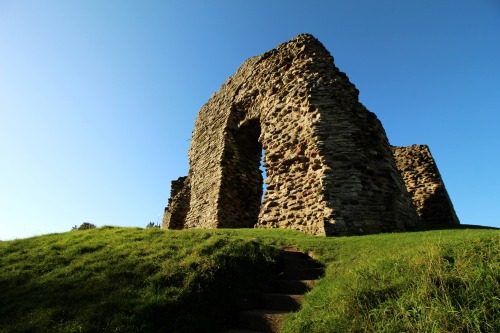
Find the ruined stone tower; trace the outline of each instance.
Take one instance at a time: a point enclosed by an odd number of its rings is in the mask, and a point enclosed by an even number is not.
[[[232,228],[247,227],[290,228],[317,235],[348,235],[409,230],[419,225],[420,219],[397,166],[383,128],[379,120],[358,101],[358,91],[345,75],[335,67],[332,56],[317,39],[310,35],[302,34],[270,51],[249,59],[222,86],[201,109],[197,117],[188,155],[190,167],[188,175],[172,182],[171,197],[163,219],[162,227],[172,229],[195,228]],[[262,200],[263,176],[259,168],[262,152],[264,152],[263,166],[267,174],[265,195]]]

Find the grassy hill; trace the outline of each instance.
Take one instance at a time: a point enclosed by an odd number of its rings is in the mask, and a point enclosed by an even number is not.
[[[105,227],[104,228],[48,235],[0,243],[0,332],[217,332],[235,312],[238,297],[255,289],[272,274],[283,245],[292,244],[315,255],[327,267],[326,275],[306,297],[302,310],[288,315],[283,331],[289,332],[500,332],[500,230],[442,230],[357,237],[323,238],[288,230],[233,229],[172,231],[144,229]]]

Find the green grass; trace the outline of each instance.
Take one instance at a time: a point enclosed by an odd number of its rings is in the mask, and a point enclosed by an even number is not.
[[[500,232],[495,230],[444,230],[425,232],[345,238],[327,241],[324,246],[311,245],[309,248],[319,254],[319,259],[328,266],[326,276],[314,290],[307,295],[306,303],[301,311],[289,316],[284,332],[291,332],[500,332]]]
[[[0,331],[5,332],[195,332],[212,331],[224,324],[226,319],[223,315],[227,309],[234,309],[241,290],[250,290],[268,274],[278,250],[250,238],[229,237],[222,232],[195,231],[183,232],[108,227],[104,228],[43,236],[20,240],[0,243]]]
[[[11,332],[156,332],[216,332],[226,324],[235,310],[238,296],[254,289],[272,273],[281,245],[292,244],[311,252],[327,267],[326,275],[306,297],[302,310],[288,315],[283,332],[500,332],[500,232],[496,230],[443,230],[355,237],[329,238],[310,236],[289,230],[264,230],[254,229],[167,231],[107,227],[98,229],[56,234],[0,243],[0,331]]]

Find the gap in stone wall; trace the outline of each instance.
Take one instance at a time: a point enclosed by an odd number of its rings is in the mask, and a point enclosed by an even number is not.
[[[265,182],[267,178],[267,174],[266,170],[264,166],[265,155],[265,151],[263,148],[261,152],[260,164],[259,168],[262,174],[262,180],[263,178],[262,187],[262,194],[261,201],[264,199],[266,191],[267,185]]]
[[[219,227],[238,227],[251,228],[257,223],[261,205],[263,192],[263,181],[262,172],[260,169],[262,157],[262,144],[258,141],[262,130],[258,119],[253,119],[246,122],[230,134],[232,139],[228,140],[225,149],[225,156],[223,174],[223,179],[220,191],[219,204]]]

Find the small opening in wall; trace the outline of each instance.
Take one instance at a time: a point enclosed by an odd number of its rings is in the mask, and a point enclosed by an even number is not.
[[[265,195],[267,186],[266,182],[265,182],[267,178],[267,174],[266,170],[264,166],[265,152],[262,148],[260,160],[260,164],[259,168],[262,174],[262,181],[263,179],[262,186],[262,195],[261,200],[263,200]]]

